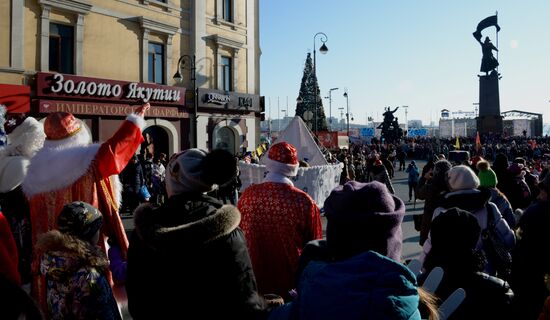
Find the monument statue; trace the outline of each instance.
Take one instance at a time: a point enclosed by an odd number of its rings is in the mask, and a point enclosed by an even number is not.
[[[478,75],[479,83],[479,114],[477,118],[477,131],[481,134],[493,133],[501,134],[503,129],[502,118],[500,111],[499,82],[500,74],[495,70],[500,64],[493,55],[493,50],[498,52],[498,48],[494,46],[489,37],[485,37],[485,39],[482,43],[482,31],[490,27],[495,27],[497,43],[498,45],[498,33],[501,29],[498,23],[498,16],[495,14],[480,21],[473,35],[476,40],[481,46],[483,54],[481,64],[480,71],[486,73],[483,75]]]
[[[498,61],[494,56],[492,52],[493,50],[498,52],[498,49],[494,46],[489,37],[486,37],[484,42],[478,41],[481,45],[483,54],[482,59],[480,70],[481,72],[485,72],[487,76],[491,71],[496,69],[499,65]]]
[[[398,118],[392,115],[397,111],[399,107],[397,107],[391,112],[390,107],[386,107],[384,114],[383,112],[384,120],[377,128],[382,130],[381,136],[386,142],[390,143],[394,143],[398,141],[403,135],[403,130],[399,126],[398,122]]]

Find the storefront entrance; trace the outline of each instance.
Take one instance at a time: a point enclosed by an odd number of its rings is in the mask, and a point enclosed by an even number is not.
[[[215,139],[214,149],[222,149],[228,151],[233,154],[235,154],[237,150],[236,149],[235,136],[236,134],[232,128],[227,126],[219,129],[217,132]]]
[[[143,132],[143,136],[145,140],[142,144],[140,150],[140,154],[145,159],[147,154],[153,154],[153,159],[157,159],[161,152],[170,157],[169,142],[169,136],[166,130],[160,126],[155,125],[146,128]]]

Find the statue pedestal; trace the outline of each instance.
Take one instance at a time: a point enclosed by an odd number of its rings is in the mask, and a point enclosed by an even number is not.
[[[493,70],[489,75],[479,76],[479,115],[477,119],[477,129],[480,134],[489,133],[489,132],[502,134],[503,130],[502,119],[500,112],[499,87],[498,80],[499,74]]]

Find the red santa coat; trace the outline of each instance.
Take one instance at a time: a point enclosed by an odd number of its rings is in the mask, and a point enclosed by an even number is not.
[[[102,144],[80,145],[72,146],[70,141],[49,147],[47,143],[31,160],[26,177],[22,185],[24,192],[29,199],[32,231],[32,243],[34,248],[39,235],[56,228],[57,218],[63,206],[76,200],[87,202],[98,208],[104,217],[100,236],[99,245],[105,249],[105,238],[113,238],[120,247],[124,258],[126,257],[128,242],[122,222],[118,213],[120,194],[120,186],[116,175],[122,171],[143,140],[141,129],[144,125],[143,118],[131,114],[112,137]],[[45,296],[43,280],[39,273],[38,266],[39,253],[34,253],[32,295],[41,302]]]
[[[12,281],[18,285],[20,285],[21,281],[20,276],[18,270],[18,254],[16,244],[9,226],[8,222],[0,210],[0,272],[3,276]]]
[[[284,297],[288,295],[288,291],[294,288],[299,257],[305,244],[309,241],[322,238],[322,227],[319,209],[315,203],[308,194],[286,183],[264,182],[264,183],[251,186],[245,190],[238,203],[238,207],[242,215],[240,226],[244,232],[259,290],[262,294],[273,293]]]

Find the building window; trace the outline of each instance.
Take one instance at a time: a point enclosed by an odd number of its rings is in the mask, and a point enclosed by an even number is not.
[[[222,0],[222,11],[223,19],[229,22],[232,22],[233,20],[233,14],[232,9],[233,1],[231,0]]]
[[[222,70],[222,75],[221,73],[222,81],[222,90],[227,91],[232,91],[232,60],[231,58],[226,56],[222,56],[221,58]]]
[[[164,84],[164,44],[153,43],[149,42],[148,67],[148,81],[154,83],[160,84]]]
[[[49,70],[69,74],[74,74],[74,27],[66,25],[54,23],[50,23],[49,48]]]

